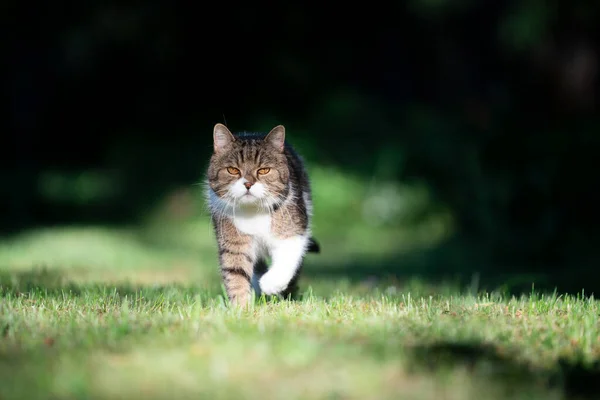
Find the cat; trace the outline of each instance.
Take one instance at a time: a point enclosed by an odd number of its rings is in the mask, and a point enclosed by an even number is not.
[[[207,197],[218,248],[221,275],[230,303],[241,306],[248,305],[253,289],[259,294],[296,298],[298,291],[298,281],[306,252],[320,253],[320,246],[311,234],[312,202],[310,182],[302,159],[285,140],[285,129],[283,125],[276,126],[267,134],[246,133],[232,134],[225,125],[218,123],[213,128],[213,149],[206,176]],[[267,257],[272,258],[271,267],[267,267]]]

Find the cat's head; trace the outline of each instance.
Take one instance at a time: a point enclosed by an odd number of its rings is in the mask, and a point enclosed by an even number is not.
[[[231,207],[255,204],[261,207],[268,208],[281,203],[288,191],[289,169],[284,151],[285,137],[285,128],[281,125],[274,128],[264,137],[253,135],[242,135],[234,136],[227,127],[221,124],[216,124],[213,133],[213,146],[214,150],[208,169],[208,185],[215,195]]]

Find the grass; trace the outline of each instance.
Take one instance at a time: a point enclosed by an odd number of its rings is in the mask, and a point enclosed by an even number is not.
[[[598,302],[590,298],[533,296],[508,299],[491,296],[421,296],[408,291],[394,294],[374,290],[368,295],[334,293],[326,299],[308,294],[302,302],[258,302],[248,311],[228,309],[218,293],[173,284],[151,287],[88,285],[63,286],[48,274],[38,274],[40,284],[26,287],[34,282],[30,275],[23,283],[17,279],[4,287],[0,318],[3,338],[0,342],[0,393],[3,398],[217,398],[399,398],[431,399],[438,398],[561,398],[564,378],[556,363],[562,359],[589,367],[599,356]]]
[[[347,215],[360,215],[361,202],[339,202],[340,196],[324,198],[354,184],[345,177],[317,179],[316,184],[323,209],[316,208],[315,233],[322,243],[323,254],[309,256],[303,281],[304,298],[299,302],[257,300],[248,311],[228,308],[220,286],[212,232],[205,216],[196,214],[194,202],[181,204],[181,193],[169,199],[139,227],[56,227],[30,231],[0,242],[0,399],[180,399],[188,398],[301,399],[542,399],[593,398],[598,393],[600,348],[599,303],[592,296],[531,293],[519,296],[415,279],[387,279],[378,269],[406,249],[418,249],[441,239],[440,221],[426,221],[417,228],[398,228],[409,224],[368,224],[361,218],[348,220]],[[355,279],[344,279],[344,272],[359,264],[373,270]]]

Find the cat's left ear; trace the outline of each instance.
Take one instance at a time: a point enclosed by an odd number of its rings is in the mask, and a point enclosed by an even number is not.
[[[224,150],[229,147],[233,141],[235,141],[234,137],[227,127],[222,124],[218,123],[214,126],[213,135],[213,140],[214,152],[217,153]]]
[[[285,129],[283,125],[278,125],[270,131],[268,135],[266,136],[264,140],[269,143],[281,152],[283,152],[284,148],[285,138]]]

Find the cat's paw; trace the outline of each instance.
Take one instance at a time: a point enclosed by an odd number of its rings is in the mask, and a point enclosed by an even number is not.
[[[289,283],[289,279],[280,275],[275,274],[270,271],[265,274],[259,281],[259,284],[261,292],[266,295],[277,295],[284,291],[287,287]]]

